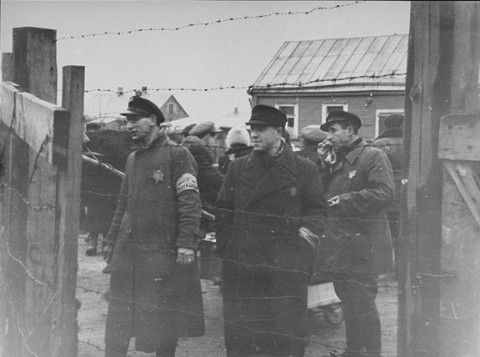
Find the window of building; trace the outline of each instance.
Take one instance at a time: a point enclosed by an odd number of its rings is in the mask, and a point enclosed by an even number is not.
[[[286,115],[287,119],[286,130],[292,139],[293,138],[297,138],[298,134],[298,104],[276,104],[275,107],[281,111]]]
[[[168,114],[172,114],[174,113],[174,109],[175,109],[174,103],[168,103],[168,105],[167,110]]]
[[[375,139],[385,128],[385,120],[389,115],[394,114],[403,114],[405,110],[401,109],[382,109],[380,110],[376,110],[375,131]]]
[[[339,104],[336,103],[332,104],[322,104],[322,123],[325,123],[327,117],[330,112],[338,110],[348,111],[348,104]]]

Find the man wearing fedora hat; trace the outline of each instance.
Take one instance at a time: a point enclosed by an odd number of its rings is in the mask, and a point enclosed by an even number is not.
[[[165,120],[159,108],[149,100],[134,96],[129,103],[127,111],[121,114],[127,117],[127,129],[140,148],[128,156],[125,175],[122,184],[116,211],[107,236],[107,261],[111,261],[111,273],[109,303],[106,325],[105,344],[105,357],[125,357],[130,339],[135,336],[136,350],[150,353],[155,351],[158,357],[174,357],[178,338],[200,336],[204,334],[203,306],[195,252],[200,234],[201,205],[196,177],[196,164],[188,150],[171,142],[159,125]]]
[[[323,195],[318,168],[313,163],[294,154],[290,146],[286,144],[282,136],[287,120],[285,114],[275,108],[257,104],[253,109],[250,121],[252,152],[231,162],[227,170],[226,178],[217,199],[217,247],[223,262],[223,288],[226,350],[229,357],[260,356],[303,356],[305,348],[307,301],[307,285],[312,270],[316,243],[313,238],[321,234],[327,207]]]
[[[354,357],[366,356],[377,357],[381,356],[381,334],[379,317],[375,302],[377,291],[376,272],[384,252],[392,259],[391,238],[385,211],[394,202],[394,186],[392,169],[387,157],[381,150],[372,147],[359,137],[358,131],[361,126],[361,119],[353,113],[342,111],[334,111],[329,114],[325,123],[321,126],[321,130],[328,132],[328,140],[336,154],[336,160],[332,163],[325,162],[322,166],[326,168],[324,187],[330,209],[326,232],[327,240],[326,245],[332,249],[326,253],[334,255],[318,261],[317,270],[330,272],[337,295],[342,300],[345,317],[347,347],[343,356]]]

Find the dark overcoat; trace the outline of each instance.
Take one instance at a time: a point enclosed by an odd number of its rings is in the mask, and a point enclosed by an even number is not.
[[[389,226],[385,211],[394,201],[394,183],[391,165],[385,153],[379,149],[370,146],[365,141],[361,141],[335,166],[325,176],[325,191],[327,199],[338,195],[340,198],[339,205],[330,208],[326,232],[327,239],[322,240],[323,244],[318,248],[316,271],[321,272],[371,274],[386,269],[386,264],[391,270],[392,262],[392,246]]]
[[[163,340],[170,338],[201,336],[204,332],[204,325],[202,299],[199,278],[195,263],[183,267],[175,263],[177,248],[187,248],[196,249],[200,233],[201,204],[195,180],[196,168],[194,159],[185,148],[172,144],[164,136],[160,136],[149,147],[135,151],[127,159],[126,170],[115,215],[106,240],[115,246],[111,265],[110,300],[107,318],[106,337],[106,345],[116,345],[124,343],[130,337],[136,337],[136,350],[147,352],[154,352]]]
[[[263,163],[260,154],[254,151],[247,156],[235,160],[229,165],[225,181],[217,201],[217,244],[219,252],[224,261],[223,271],[224,295],[225,341],[228,355],[242,354],[303,355],[305,334],[307,290],[312,252],[307,250],[298,234],[299,227],[305,227],[320,235],[323,229],[323,221],[326,216],[326,206],[318,170],[314,164],[294,154],[286,144],[284,150],[268,170]]]

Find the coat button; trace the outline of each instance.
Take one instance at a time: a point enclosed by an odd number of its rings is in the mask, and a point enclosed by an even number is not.
[[[274,258],[273,261],[275,264],[279,264],[279,258]]]

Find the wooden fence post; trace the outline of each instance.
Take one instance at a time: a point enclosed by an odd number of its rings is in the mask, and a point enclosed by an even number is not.
[[[13,55],[15,64],[14,81],[24,90],[46,101],[57,104],[57,74],[56,51],[56,31],[51,29],[46,29],[29,27],[13,28]]]
[[[2,81],[9,81],[13,82],[14,80],[14,60],[13,53],[2,53]]]
[[[478,36],[478,3],[441,1],[423,2],[412,2],[408,71],[406,84],[405,127],[405,173],[408,178],[402,199],[402,219],[401,230],[405,259],[400,270],[399,327],[398,356],[475,356],[479,351],[468,350],[472,341],[478,341],[478,330],[463,329],[460,312],[451,302],[467,301],[469,296],[477,302],[469,304],[475,309],[471,314],[478,315],[478,295],[473,296],[467,289],[458,289],[463,279],[448,272],[446,263],[460,272],[468,253],[478,260],[479,247],[477,230],[475,238],[462,236],[450,248],[446,246],[445,227],[445,204],[452,200],[446,191],[443,168],[438,156],[440,122],[444,115],[478,110],[478,75],[479,57]],[[464,275],[464,286],[478,287],[478,272],[475,279]],[[465,234],[465,225],[472,225],[467,219],[458,225]],[[477,266],[468,265],[469,271],[473,271]],[[451,254],[456,248],[457,254]]]
[[[70,111],[69,143],[67,157],[68,167],[59,169],[57,178],[58,182],[57,201],[60,208],[59,237],[58,266],[57,287],[61,300],[55,302],[52,320],[59,321],[56,333],[52,336],[51,355],[56,357],[67,356],[76,356],[78,348],[77,332],[77,313],[75,301],[76,279],[78,267],[77,256],[79,228],[80,206],[81,162],[81,150],[83,129],[84,87],[85,68],[80,66],[65,66],[63,70],[63,82],[62,107]]]

